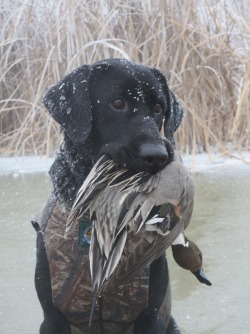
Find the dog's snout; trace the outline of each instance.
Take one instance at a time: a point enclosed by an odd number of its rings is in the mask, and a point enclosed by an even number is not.
[[[159,145],[148,143],[141,145],[140,152],[140,157],[148,166],[148,167],[154,171],[160,170],[162,168],[168,163],[169,156],[167,150],[164,145]]]

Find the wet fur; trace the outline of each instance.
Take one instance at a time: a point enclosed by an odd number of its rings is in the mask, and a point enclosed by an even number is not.
[[[110,155],[115,160],[131,169],[142,170],[159,169],[158,162],[153,165],[150,160],[141,155],[148,147],[165,148],[159,129],[164,126],[165,137],[174,145],[173,135],[182,120],[183,112],[175,97],[168,87],[165,77],[159,70],[132,63],[122,59],[104,60],[93,65],[84,65],[77,69],[56,85],[50,88],[44,97],[44,104],[51,115],[60,125],[64,135],[64,139],[56,158],[50,170],[50,175],[53,185],[53,190],[55,194],[69,204],[72,205],[78,190],[99,156],[105,153]],[[147,333],[162,334],[166,333],[175,334],[180,333],[172,317],[170,317],[168,328],[158,313],[162,303],[169,284],[167,263],[164,255],[163,256],[151,264],[149,286],[149,305],[138,317],[135,323],[134,333],[139,334]],[[53,305],[48,261],[41,231],[37,228],[38,232],[37,243],[37,261],[35,277],[35,281],[38,297],[44,312],[44,320],[40,328],[40,334],[70,334],[70,325],[67,319]],[[123,111],[113,109],[111,101],[122,96],[125,100],[126,106]],[[163,107],[160,113],[152,113],[153,106],[160,103]]]

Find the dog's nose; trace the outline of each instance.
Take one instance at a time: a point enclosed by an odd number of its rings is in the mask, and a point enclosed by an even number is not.
[[[140,157],[148,166],[152,171],[157,171],[164,167],[168,162],[169,158],[169,155],[165,146],[160,144],[156,144],[146,143],[147,144],[143,144],[140,148]]]

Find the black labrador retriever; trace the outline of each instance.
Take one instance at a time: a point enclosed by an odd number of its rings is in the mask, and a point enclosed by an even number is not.
[[[56,158],[50,170],[50,176],[52,180],[54,200],[71,207],[78,191],[84,180],[99,157],[106,153],[122,165],[132,170],[142,170],[154,173],[162,168],[171,161],[169,147],[174,144],[174,133],[180,125],[183,115],[183,110],[173,94],[169,89],[164,75],[158,70],[123,59],[107,59],[91,65],[84,65],[75,70],[56,85],[50,88],[44,97],[44,103],[47,109],[54,119],[60,124],[64,139]],[[148,271],[147,286],[148,302],[140,309],[131,310],[133,315],[124,325],[121,319],[121,312],[116,312],[111,320],[100,314],[100,329],[90,330],[91,333],[134,333],[139,334],[146,333],[159,334],[168,333],[175,334],[180,333],[174,320],[170,314],[170,302],[168,269],[166,259],[164,255],[152,263]],[[44,320],[40,328],[40,334],[70,334],[72,322],[67,314],[61,311],[55,304],[52,296],[51,279],[52,274],[47,255],[47,251],[44,239],[44,232],[47,222],[50,218],[49,204],[43,215],[43,223],[32,223],[38,232],[37,245],[37,261],[35,277],[36,290],[44,313]],[[110,324],[115,323],[119,324],[118,329],[102,326],[106,323]],[[162,137],[160,132],[163,127],[165,138]],[[167,299],[167,309],[162,306]]]

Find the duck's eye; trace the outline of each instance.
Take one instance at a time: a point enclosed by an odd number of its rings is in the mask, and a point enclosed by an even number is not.
[[[155,114],[159,114],[162,110],[162,108],[161,104],[156,104],[154,107],[154,112]]]
[[[125,108],[125,103],[124,99],[120,98],[117,98],[111,102],[111,105],[114,109],[119,110],[124,110]]]

